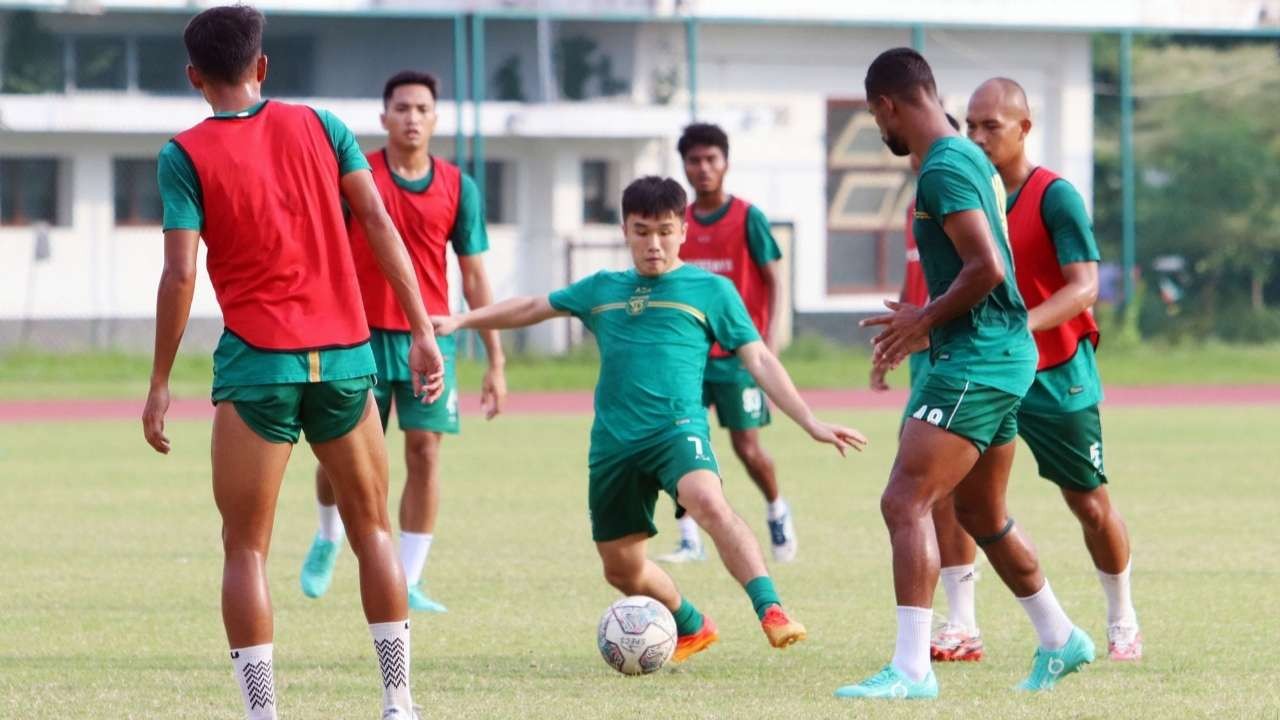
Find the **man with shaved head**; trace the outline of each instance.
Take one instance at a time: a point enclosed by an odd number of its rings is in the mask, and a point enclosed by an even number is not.
[[[1005,506],[1005,493],[1013,458],[1018,406],[1034,379],[1038,353],[1027,324],[1027,309],[1015,283],[1007,234],[1004,183],[982,151],[951,128],[940,102],[930,66],[917,51],[901,47],[881,53],[868,69],[865,81],[867,102],[888,148],[898,156],[913,155],[921,161],[913,229],[931,300],[922,307],[889,301],[890,314],[863,321],[879,328],[872,362],[881,367],[895,367],[914,352],[929,348],[931,369],[910,400],[911,412],[900,433],[898,454],[880,504],[891,541],[898,630],[893,660],[877,674],[837,690],[837,697],[886,699],[937,698],[939,688],[928,657],[933,595],[940,568],[932,515],[934,505],[954,495],[959,522],[982,545],[993,567],[1026,610],[1040,640],[1030,673],[1018,687],[1033,691],[1050,689],[1062,677],[1094,659],[1093,641],[1070,621],[1043,575],[1029,538],[1016,527]]]
[[[966,120],[969,138],[983,150],[999,172],[1008,196],[1007,214],[1018,287],[1029,309],[1028,322],[1040,355],[1035,379],[1019,410],[1016,427],[1037,461],[1039,474],[1058,485],[1067,504],[1079,521],[1107,600],[1109,655],[1113,660],[1140,660],[1144,647],[1130,593],[1130,551],[1128,533],[1106,490],[1099,408],[1102,390],[1094,354],[1100,336],[1089,309],[1097,298],[1099,253],[1083,200],[1071,184],[1045,168],[1033,165],[1025,154],[1025,139],[1033,126],[1026,96],[1018,82],[996,77],[980,86],[969,101]],[[934,660],[967,660],[981,657],[982,646],[974,618],[973,584],[947,586],[951,617],[930,644]],[[961,530],[952,504],[940,503],[934,511],[944,578],[971,575],[976,552],[974,542]]]

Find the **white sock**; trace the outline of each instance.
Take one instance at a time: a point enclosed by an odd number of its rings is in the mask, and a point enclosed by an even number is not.
[[[423,571],[433,540],[433,534],[414,533],[402,531],[400,535],[400,557],[408,588],[418,586],[421,579]]]
[[[1122,572],[1114,575],[1098,570],[1097,573],[1107,600],[1108,609],[1107,613],[1108,625],[1122,625],[1136,627],[1137,623],[1136,612],[1132,604],[1130,586],[1130,573],[1132,564],[1131,559]]]
[[[774,501],[768,503],[768,520],[777,520],[789,512],[789,506],[780,494]]]
[[[272,658],[273,654],[273,644],[268,643],[239,649],[231,649],[230,653],[235,675],[242,695],[247,720],[273,720],[277,718]]]
[[[319,525],[318,535],[325,540],[337,543],[342,541],[345,535],[345,528],[336,505],[325,505],[317,502]]]
[[[976,621],[975,601],[974,564],[943,567],[939,573],[948,604],[948,624],[965,628],[968,632],[976,634],[978,630]]]
[[[677,521],[682,541],[689,543],[696,548],[701,546],[700,528],[690,515],[687,513]]]
[[[399,709],[405,718],[412,718],[413,705],[410,690],[410,620],[406,620],[371,624],[369,626],[378,660],[383,686],[383,713],[394,707]]]
[[[1041,647],[1047,650],[1057,650],[1066,645],[1074,626],[1059,603],[1046,579],[1044,586],[1031,596],[1018,599],[1029,617],[1037,633]]]
[[[914,682],[922,681],[930,669],[930,638],[932,618],[932,609],[907,606],[897,606],[897,635],[894,655],[892,661],[893,666],[901,673]]]

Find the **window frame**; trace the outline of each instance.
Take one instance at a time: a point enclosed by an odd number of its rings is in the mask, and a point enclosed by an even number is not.
[[[30,163],[48,162],[53,164],[51,219],[25,217],[25,208],[19,203],[14,204],[17,215],[15,219],[4,219],[3,208],[8,206],[6,192],[18,192],[7,190],[12,181],[8,180],[0,183],[0,228],[16,228],[33,227],[43,222],[52,227],[65,226],[62,221],[65,199],[63,191],[64,160],[60,157],[51,155],[21,155],[0,157],[0,169],[6,164],[17,164],[16,174],[21,174],[23,165]],[[6,177],[7,173],[0,172],[0,177]]]

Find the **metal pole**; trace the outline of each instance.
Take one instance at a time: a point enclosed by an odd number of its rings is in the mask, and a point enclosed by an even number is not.
[[[1128,308],[1134,297],[1134,274],[1136,251],[1136,230],[1135,165],[1133,138],[1132,46],[1132,31],[1125,31],[1121,34],[1120,55],[1120,146],[1122,174],[1122,235],[1123,307]]]
[[[485,168],[485,144],[481,120],[482,109],[486,94],[485,47],[484,25],[485,17],[479,13],[472,16],[472,36],[471,40],[472,62],[472,87],[471,92],[473,100],[472,157],[472,176],[478,189],[483,204],[486,189]]]
[[[911,42],[912,49],[922,54],[925,52],[926,39],[925,38],[925,27],[920,24],[912,25]]]
[[[454,67],[455,134],[455,163],[461,170],[466,168],[466,136],[464,130],[464,106],[467,97],[466,80],[466,23],[465,16],[457,13],[454,17],[453,27]]]
[[[698,26],[696,17],[687,17],[685,22],[689,105],[689,115],[690,122],[696,121],[698,114],[698,73],[697,69],[698,59]]]

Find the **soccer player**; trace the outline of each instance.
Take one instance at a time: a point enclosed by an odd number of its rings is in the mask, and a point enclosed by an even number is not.
[[[717,125],[699,123],[686,126],[677,146],[683,161],[686,176],[696,195],[686,212],[687,242],[680,247],[680,259],[731,279],[743,299],[754,324],[769,349],[776,354],[778,310],[782,289],[779,265],[781,254],[765,216],[758,208],[739,197],[728,195],[723,188],[729,153],[727,134]],[[758,430],[771,422],[769,407],[758,385],[733,354],[713,344],[704,377],[703,403],[715,407],[720,426],[729,430],[732,447],[767,502],[766,520],[775,561],[790,562],[796,557],[797,543],[790,508],[779,492],[774,462],[761,445]],[[676,513],[681,539],[675,552],[659,557],[659,561],[678,563],[705,558],[697,524],[678,504]]]
[[[327,111],[261,99],[269,60],[261,53],[264,17],[251,6],[214,7],[195,16],[184,30],[189,79],[215,114],[171,140],[159,154],[158,178],[164,206],[165,264],[158,291],[156,340],[151,385],[142,419],[145,438],[159,453],[171,451],[163,422],[170,400],[168,380],[193,299],[199,238],[204,237],[209,272],[226,328],[214,353],[212,453],[213,496],[222,518],[224,561],[221,602],[231,659],[248,719],[277,718],[272,662],[273,617],[265,569],[276,504],[286,464],[301,431],[328,472],[360,566],[361,593],[381,672],[384,720],[416,718],[409,687],[410,633],[403,579],[390,532],[386,507],[387,465],[383,435],[369,398],[375,367],[341,207],[343,197],[360,223],[411,325],[412,340],[405,349],[416,387],[433,400],[441,390],[442,362],[409,258],[382,204],[366,163],[349,129]]]
[[[482,255],[489,248],[478,187],[454,165],[429,153],[429,144],[436,125],[436,77],[407,70],[391,77],[384,85],[382,123],[388,134],[386,146],[367,155],[378,191],[411,256],[428,313],[435,315],[450,314],[445,245],[452,241],[461,273],[463,294],[470,308],[484,307],[493,301]],[[446,612],[445,606],[432,599],[419,584],[432,543],[440,496],[439,457],[443,434],[458,434],[459,424],[455,371],[456,350],[453,337],[438,339],[445,363],[443,401],[425,405],[414,398],[409,368],[404,364],[411,338],[409,322],[378,265],[359,222],[349,218],[348,228],[379,378],[373,390],[384,431],[394,402],[400,428],[405,434],[406,481],[399,508],[400,557],[408,589],[409,607],[417,611]],[[322,466],[316,474],[319,527],[301,571],[301,587],[306,596],[317,598],[327,592],[344,532],[328,477]],[[499,413],[506,394],[503,350],[496,330],[482,333],[489,365],[482,383],[482,400],[489,420]]]
[[[869,67],[865,80],[866,96],[886,144],[896,156],[915,155],[921,159],[914,230],[932,300],[924,308],[888,301],[892,313],[864,321],[864,325],[883,327],[876,340],[873,362],[888,368],[898,365],[912,352],[928,347],[933,368],[909,401],[913,411],[902,429],[898,452],[881,504],[892,547],[898,630],[893,660],[870,679],[837,689],[838,697],[885,698],[936,698],[939,686],[930,666],[931,602],[940,567],[931,514],[933,506],[954,492],[957,515],[1028,614],[1040,640],[1030,673],[1019,688],[1044,691],[1094,657],[1093,641],[1067,617],[1041,571],[1033,546],[1005,511],[1005,494],[1014,448],[1017,408],[1034,377],[1037,357],[1024,306],[1014,281],[1005,225],[1003,184],[991,163],[974,144],[955,133],[941,107],[931,69],[921,54],[903,47],[883,52]]]
[[[805,628],[785,613],[753,533],[725,500],[702,399],[703,376],[708,352],[714,342],[734,353],[773,401],[815,439],[843,451],[866,444],[860,432],[817,421],[794,387],[786,371],[763,342],[731,281],[682,261],[678,253],[685,236],[686,195],[675,180],[648,176],[629,184],[622,196],[623,230],[635,268],[619,272],[602,271],[546,296],[513,298],[454,317],[433,319],[441,336],[461,328],[500,329],[523,327],[556,317],[576,316],[591,330],[599,346],[601,361],[589,455],[588,505],[593,536],[608,583],[626,595],[646,595],[659,600],[673,612],[679,633],[674,658],[679,663],[718,640],[716,625],[679,592],[671,578],[645,555],[646,540],[657,532],[652,517],[660,489],[679,502],[711,536],[729,572],[744,586],[771,646],[784,648],[805,638]]]
[[[983,150],[998,170],[1008,195],[1007,213],[1017,284],[1028,307],[1028,324],[1040,351],[1036,376],[1018,411],[1017,428],[1036,460],[1040,476],[1058,485],[1065,502],[1080,522],[1085,541],[1106,597],[1109,655],[1114,660],[1140,660],[1143,646],[1130,591],[1130,545],[1125,525],[1110,500],[1104,473],[1099,405],[1103,395],[1094,353],[1100,335],[1089,310],[1097,297],[1099,253],[1083,200],[1071,184],[1046,168],[1034,166],[1026,157],[1025,138],[1033,126],[1024,90],[1013,80],[997,77],[981,85],[970,99],[966,121],[969,138]],[[939,503],[934,512],[944,576],[972,574],[976,546],[959,528],[953,504]],[[971,615],[969,626],[947,623],[931,641],[934,660],[969,659],[975,646],[981,654],[981,639]],[[975,601],[972,583],[959,586],[958,605],[972,609]]]

